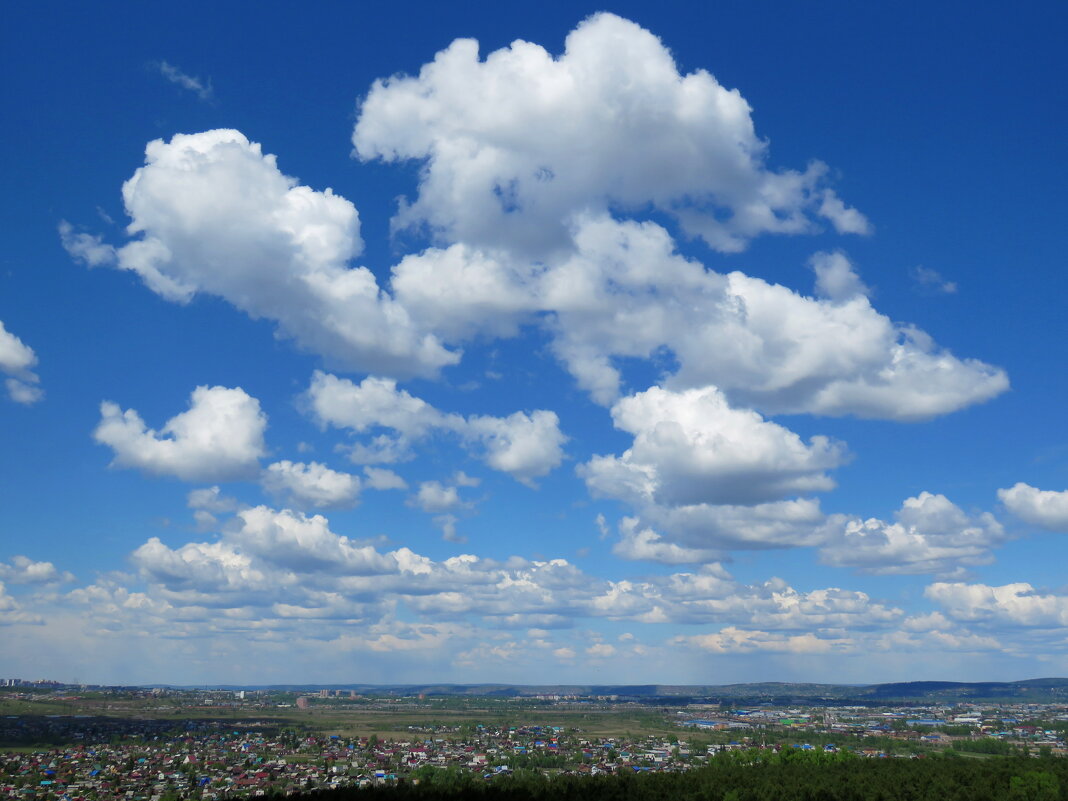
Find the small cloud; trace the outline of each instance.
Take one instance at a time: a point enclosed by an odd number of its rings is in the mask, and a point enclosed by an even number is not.
[[[596,524],[599,531],[599,538],[602,540],[606,539],[610,534],[610,530],[605,517],[603,513],[599,513],[595,519]]]
[[[31,405],[42,399],[44,395],[44,391],[38,386],[32,383],[14,378],[6,378],[5,384],[10,398],[16,402],[25,405]]]
[[[917,287],[922,292],[933,294],[955,294],[958,290],[958,283],[945,280],[939,272],[933,269],[918,265],[910,271],[911,276]]]
[[[420,484],[417,493],[408,499],[408,505],[416,507],[427,513],[438,513],[466,507],[471,505],[461,500],[456,487],[445,485],[438,481],[427,481]]]
[[[870,295],[871,291],[861,280],[847,257],[842,252],[818,252],[809,260],[809,264],[816,274],[816,291],[818,296],[834,301],[844,302],[861,295]]]
[[[836,194],[833,190],[827,189],[824,193],[817,213],[831,222],[837,232],[841,234],[848,234],[870,235],[873,231],[873,226],[863,213],[854,208],[847,206]]]
[[[0,320],[0,373],[7,374],[5,384],[9,397],[17,403],[28,405],[35,403],[43,397],[43,391],[39,386],[39,376],[29,368],[35,367],[38,361],[36,353],[17,336],[6,329],[4,323]]]
[[[74,576],[70,572],[58,570],[52,562],[42,561],[35,561],[23,555],[16,555],[11,560],[10,564],[0,563],[0,579],[13,584],[49,584],[68,583],[74,581]]]
[[[602,643],[597,643],[586,649],[586,653],[590,656],[596,658],[604,658],[612,656],[616,653],[616,648],[610,644]]]
[[[333,470],[320,462],[302,463],[283,460],[272,464],[262,473],[261,482],[262,487],[276,497],[285,499],[288,503],[300,508],[349,508],[357,504],[362,487],[358,476]]]
[[[187,90],[194,92],[202,101],[209,101],[214,98],[212,85],[209,79],[205,84],[200,78],[189,75],[165,61],[161,61],[156,66],[161,74],[169,81]]]
[[[458,534],[456,526],[459,521],[455,515],[447,514],[434,517],[433,521],[442,531],[442,536],[445,541],[460,544],[467,542],[467,537]]]
[[[387,469],[368,466],[363,468],[366,479],[366,483],[371,489],[380,490],[404,490],[408,489],[408,484],[399,474]]]
[[[482,481],[478,478],[469,476],[462,471],[457,471],[453,478],[453,482],[459,487],[478,487]]]
[[[224,495],[218,485],[210,487],[191,490],[187,495],[187,505],[190,509],[207,511],[214,513],[226,513],[235,512],[243,508],[240,502],[235,498]]]
[[[470,478],[461,471],[456,473],[453,478],[454,484],[444,484],[438,481],[428,481],[420,483],[417,492],[406,499],[406,504],[433,515],[433,523],[443,531],[443,539],[450,542],[459,543],[466,542],[466,537],[457,534],[456,527],[459,520],[458,514],[471,513],[475,505],[475,501],[465,500],[459,495],[459,487],[477,486],[478,481]]]
[[[115,247],[104,242],[101,236],[80,232],[76,232],[73,226],[64,219],[57,225],[63,247],[74,260],[83,262],[89,267],[94,267],[114,264],[117,258]]]

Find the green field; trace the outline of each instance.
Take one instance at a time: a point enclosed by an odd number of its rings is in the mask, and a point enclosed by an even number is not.
[[[521,700],[471,699],[396,704],[368,701],[360,703],[314,704],[308,709],[275,706],[243,707],[177,705],[155,698],[62,700],[42,696],[38,701],[0,697],[0,716],[69,716],[82,715],[139,721],[175,721],[200,720],[252,722],[328,735],[406,739],[418,734],[426,736],[432,729],[447,733],[450,729],[471,730],[478,725],[494,728],[535,725],[577,730],[591,737],[612,737],[680,734],[671,713],[650,707],[595,707],[579,709]]]

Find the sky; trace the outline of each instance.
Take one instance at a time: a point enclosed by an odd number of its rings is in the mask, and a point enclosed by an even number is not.
[[[971,3],[754,3],[343,3],[8,5],[1,47],[5,245],[0,260],[0,676],[117,684],[433,682],[718,684],[745,681],[1009,680],[1068,674],[1068,460],[1065,293],[1067,9],[1053,2],[990,10]]]

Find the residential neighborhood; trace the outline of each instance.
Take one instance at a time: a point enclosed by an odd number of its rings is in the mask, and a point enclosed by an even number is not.
[[[0,717],[0,799],[169,801],[192,797],[204,801],[422,781],[437,771],[451,771],[488,780],[526,770],[549,776],[688,771],[724,754],[760,751],[854,754],[859,758],[917,758],[948,751],[975,757],[999,754],[1067,756],[1068,706],[1053,704],[967,704],[876,707],[760,704],[743,708],[718,703],[640,704],[630,699],[573,696],[526,700],[469,699],[461,716],[443,722],[442,698],[361,695],[326,691],[286,696],[224,691],[125,690],[111,694],[117,702],[102,704],[110,714],[11,714]],[[388,735],[330,733],[345,726],[344,705],[373,711],[391,731]],[[39,687],[32,694],[7,693],[5,697],[32,707],[61,700],[76,709],[81,698],[52,689],[44,696]],[[621,710],[645,722],[643,731],[608,734],[600,729]],[[249,717],[220,718],[224,705],[231,713],[253,712]],[[478,703],[491,704],[483,719],[471,709]],[[570,726],[547,721],[566,719]]]

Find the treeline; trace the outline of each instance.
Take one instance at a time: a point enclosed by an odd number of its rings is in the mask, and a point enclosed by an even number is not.
[[[799,753],[769,754],[746,752],[716,757],[705,767],[682,773],[644,773],[590,776],[548,775],[533,770],[485,779],[480,774],[454,769],[422,769],[419,775],[390,786],[340,789],[290,797],[295,801],[563,801],[1068,801],[1068,759],[1015,757],[965,758],[951,754],[921,759],[872,759]]]

